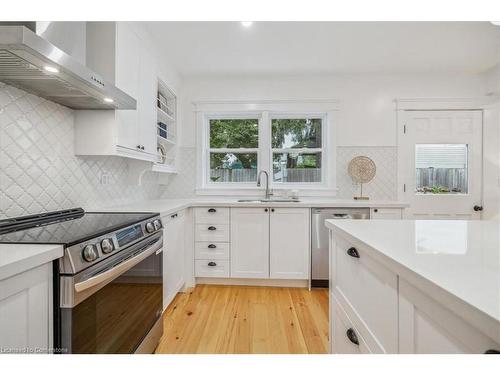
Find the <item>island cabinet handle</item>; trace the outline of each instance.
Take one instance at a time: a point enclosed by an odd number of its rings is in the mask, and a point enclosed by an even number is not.
[[[346,335],[351,342],[356,345],[359,345],[359,341],[355,332],[352,328],[350,328],[346,331]]]
[[[352,247],[348,249],[347,252],[348,255],[355,258],[360,258],[359,252],[358,252],[356,248]]]
[[[208,230],[212,231],[216,230],[216,227],[212,226],[211,226],[207,228],[209,229]]]
[[[216,263],[211,261],[211,262],[208,263],[208,266],[213,267],[217,265]]]
[[[214,244],[210,244],[209,243],[208,248],[213,249],[217,248],[216,247],[216,245]]]
[[[216,213],[216,209],[212,208],[211,208],[207,210],[209,211],[207,212],[212,213]]]
[[[484,354],[500,354],[500,350],[490,349],[488,350],[486,350]]]

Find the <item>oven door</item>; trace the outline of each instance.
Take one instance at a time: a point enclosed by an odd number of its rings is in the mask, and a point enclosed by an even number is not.
[[[62,351],[72,353],[134,353],[155,325],[161,327],[160,319],[162,312],[162,235],[159,233],[123,251],[110,262],[103,263],[72,277],[61,276],[60,338]]]

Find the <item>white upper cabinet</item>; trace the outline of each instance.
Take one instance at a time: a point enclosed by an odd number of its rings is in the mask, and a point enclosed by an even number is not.
[[[309,275],[310,221],[309,216],[310,210],[306,208],[270,208],[270,278],[277,279],[308,279]]]
[[[143,34],[130,23],[114,22],[94,22],[87,25],[87,64],[102,75],[108,80],[137,100],[137,110],[112,110],[108,111],[96,110],[83,110],[75,112],[75,154],[80,155],[115,155],[150,161],[158,161],[156,142],[156,101],[158,76],[155,58],[151,51],[151,47]]]
[[[269,278],[269,208],[231,208],[231,229],[230,233],[231,239],[231,277],[240,278]]]

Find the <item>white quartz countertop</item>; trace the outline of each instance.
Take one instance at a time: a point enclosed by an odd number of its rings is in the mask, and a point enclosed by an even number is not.
[[[54,260],[63,256],[63,245],[57,245],[23,244],[0,244],[0,280],[2,280],[36,267]]]
[[[190,207],[205,207],[209,206],[220,207],[340,207],[360,207],[395,208],[404,208],[408,207],[408,203],[393,201],[383,201],[371,200],[365,201],[345,199],[335,199],[301,198],[299,202],[238,202],[239,198],[223,199],[207,199],[200,198],[196,199],[171,199],[147,200],[124,205],[103,208],[99,208],[98,211],[143,212],[158,212],[165,215]]]
[[[350,239],[354,239],[365,245],[379,255],[392,261],[391,263],[422,278],[463,301],[500,323],[500,222],[494,221],[427,220],[382,220],[378,221],[358,220],[326,220],[326,226],[338,234]]]

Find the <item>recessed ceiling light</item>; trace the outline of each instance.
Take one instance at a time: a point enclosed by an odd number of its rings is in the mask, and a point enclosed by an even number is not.
[[[112,103],[115,101],[111,98],[106,97],[102,100],[104,100],[104,102],[108,103]]]
[[[243,21],[241,22],[242,26],[247,27],[248,27],[252,26],[253,22],[251,21]]]
[[[57,73],[60,71],[56,68],[51,66],[44,66],[44,70],[48,71],[47,72],[53,73]]]

